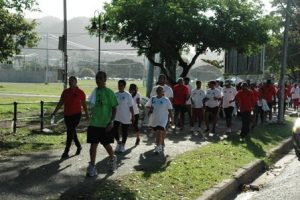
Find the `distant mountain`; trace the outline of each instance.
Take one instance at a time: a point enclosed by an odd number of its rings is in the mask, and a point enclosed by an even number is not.
[[[67,24],[68,28],[68,52],[70,63],[75,69],[79,67],[76,63],[86,61],[92,63],[93,65],[97,65],[98,53],[98,37],[90,36],[86,28],[90,23],[90,19],[86,17],[75,17],[77,18],[70,19]],[[36,55],[45,65],[48,56],[50,64],[60,65],[58,64],[62,62],[62,53],[58,49],[58,37],[63,35],[63,21],[54,17],[48,16],[35,20],[39,23],[36,30],[40,35],[41,40],[36,48],[22,50],[26,54]],[[137,62],[144,63],[144,56],[138,57],[135,50],[127,50],[133,48],[125,42],[118,42],[107,43],[101,38],[101,63],[105,63],[122,59],[131,59]],[[223,54],[219,55],[215,53],[208,52],[204,55],[200,55],[193,67],[208,65],[201,60],[201,58],[221,60],[223,59]],[[184,56],[189,60],[192,58],[192,54]],[[47,51],[47,46],[50,50]]]

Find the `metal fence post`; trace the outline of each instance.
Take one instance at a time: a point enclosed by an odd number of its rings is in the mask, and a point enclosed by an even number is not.
[[[43,123],[44,119],[44,103],[42,100],[40,103],[41,107],[40,114],[40,130],[42,133],[44,126],[44,121]]]
[[[13,122],[13,133],[16,133],[16,128],[17,114],[17,102],[14,102],[13,105],[14,105],[14,109]]]

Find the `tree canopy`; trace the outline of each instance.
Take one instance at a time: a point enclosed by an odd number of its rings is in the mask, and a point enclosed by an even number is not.
[[[181,77],[186,76],[200,54],[208,50],[219,51],[226,49],[235,48],[242,52],[252,52],[258,49],[268,41],[268,31],[270,27],[270,19],[266,16],[262,16],[262,5],[257,1],[249,2],[242,0],[112,0],[112,3],[106,3],[104,8],[105,12],[103,18],[108,28],[105,38],[107,41],[114,40],[118,41],[125,40],[134,47],[138,49],[138,54],[145,54],[150,61],[156,66],[158,66],[171,82],[175,81],[174,71],[177,64],[182,68]],[[194,57],[188,61],[182,58],[183,52],[194,52]],[[153,58],[155,53],[160,53],[161,60],[156,62]]]
[[[25,46],[32,47],[37,43],[38,39],[37,35],[35,32],[36,22],[34,21],[30,22],[25,20],[23,14],[25,10],[36,10],[35,6],[37,6],[36,0],[0,0],[0,63],[7,61],[11,57],[15,55],[20,53],[20,48]]]
[[[272,4],[275,9],[271,14],[274,18],[273,23],[271,34],[271,40],[266,47],[266,66],[268,67],[268,71],[273,74],[278,76],[279,74],[282,60],[283,38],[283,30],[284,24],[286,17],[286,4],[284,4],[280,1],[274,0]],[[292,0],[290,15],[289,37],[288,44],[287,70],[287,74],[289,78],[295,81],[300,80],[300,19],[300,2]]]

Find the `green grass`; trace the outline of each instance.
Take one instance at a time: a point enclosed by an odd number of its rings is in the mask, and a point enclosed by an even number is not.
[[[30,130],[27,128],[21,128],[17,129],[17,134],[9,133],[9,129],[2,129],[0,132],[0,155],[3,156],[16,155],[20,155],[25,153],[42,151],[63,148],[65,145],[66,136],[66,132],[61,127],[55,129],[53,133],[42,133],[38,131],[34,130]],[[78,135],[80,142],[84,143],[86,139],[86,133],[79,133]]]
[[[61,83],[50,83],[46,84],[42,83],[14,83],[0,82],[0,93],[7,93],[28,94],[35,94],[50,95],[54,95],[59,96],[63,90],[63,84]],[[78,80],[78,86],[86,93],[87,97],[96,86],[95,81],[93,80]],[[130,84],[133,83],[137,84],[139,91],[142,95],[145,95],[146,88],[143,85],[143,81],[127,81],[127,85],[126,88],[128,89]],[[118,90],[117,85],[117,80],[108,80],[107,83],[107,87],[111,88],[114,92]],[[2,103],[1,100],[0,103]]]
[[[13,117],[13,101],[18,103],[17,111],[18,109],[18,117],[21,118],[39,116],[40,114],[40,101],[49,102],[55,102],[59,101],[59,97],[30,97],[8,96],[0,96],[0,121],[14,118]],[[0,82],[0,93],[19,94],[30,94],[49,95],[60,96],[63,89],[63,83],[51,83],[47,84],[41,83],[12,83]],[[88,97],[92,91],[96,86],[95,81],[93,80],[79,80],[78,85],[86,94]],[[139,91],[142,95],[145,95],[146,89],[143,85],[143,81],[127,81],[127,90],[132,82],[138,85]],[[55,104],[51,103],[45,103],[45,114],[49,115],[54,109]],[[106,85],[114,91],[117,91],[117,81],[108,80]]]
[[[103,188],[99,189],[90,196],[95,199],[175,199],[197,199],[202,193],[223,180],[231,178],[236,171],[243,166],[258,158],[268,160],[267,153],[281,141],[291,135],[292,119],[288,118],[288,123],[285,125],[271,125],[261,126],[255,129],[255,132],[249,140],[244,141],[240,141],[238,136],[233,137],[224,141],[220,141],[183,154],[178,156],[173,160],[167,161],[160,167],[151,171],[143,172],[137,172],[123,177],[119,180],[108,184]],[[113,185],[118,185],[119,190],[116,189]]]

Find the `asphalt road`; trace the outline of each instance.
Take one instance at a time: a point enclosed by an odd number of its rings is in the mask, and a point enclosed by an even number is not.
[[[235,198],[235,200],[300,200],[300,162],[296,156],[293,150],[291,152],[276,163],[270,170],[265,173],[251,184],[252,185],[257,186],[261,188],[258,192],[246,192],[242,193]]]

